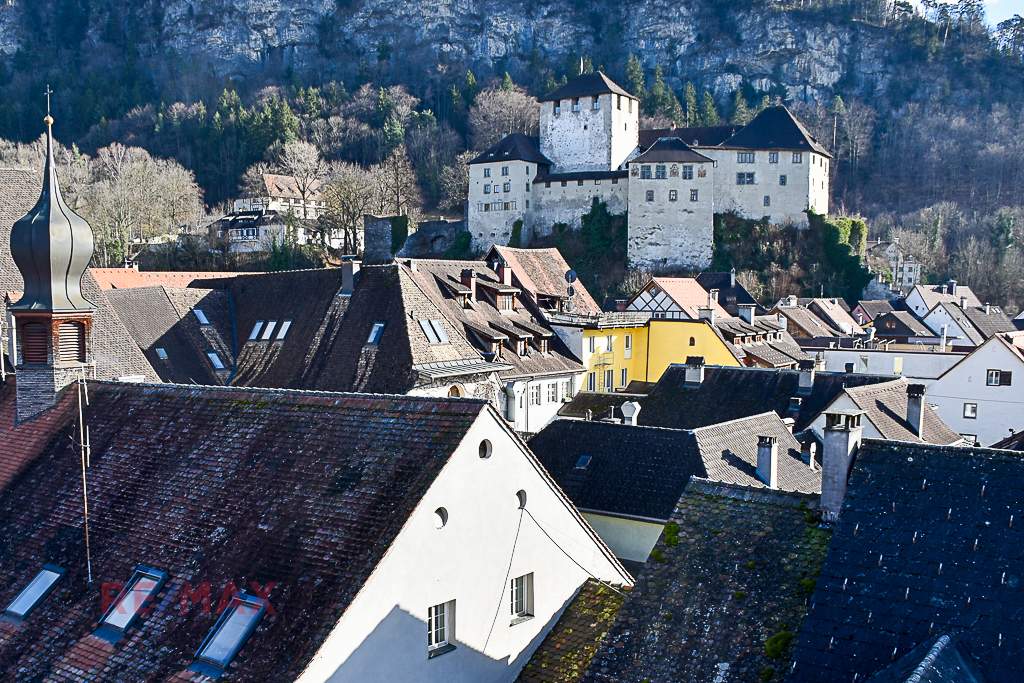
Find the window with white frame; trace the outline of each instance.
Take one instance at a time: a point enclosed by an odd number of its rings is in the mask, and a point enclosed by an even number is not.
[[[792,152],[792,163],[797,164],[802,164],[802,152]]]
[[[651,165],[641,165],[641,179],[651,179],[652,175]]]
[[[687,180],[693,180],[693,165],[682,165],[682,179]]]
[[[620,386],[625,387],[628,383],[628,371],[626,368],[622,368],[620,372]]]
[[[547,385],[547,402],[554,403],[558,401],[558,382],[552,382]]]
[[[561,383],[561,398],[570,398],[572,393],[572,380],[566,380]]]
[[[661,164],[655,166],[655,179],[667,179],[667,170],[665,165],[659,165]]]
[[[676,202],[678,198],[678,194],[677,190],[671,189],[673,190],[669,190],[668,197],[669,201],[672,202]]]
[[[605,340],[605,348],[606,352],[613,352],[613,335],[606,335]]]
[[[538,383],[530,386],[529,391],[529,405],[541,405],[541,387]]]
[[[741,152],[737,152],[737,162],[747,164],[755,162],[755,152]]]
[[[647,190],[645,194],[645,200],[648,202],[653,202],[655,194],[653,190]]]
[[[751,172],[747,173],[736,173],[736,185],[755,185],[755,174]]]
[[[595,353],[595,337],[591,336],[592,337],[588,337],[588,353]]]
[[[587,374],[587,390],[593,393],[596,389],[596,375],[593,371]]]
[[[782,186],[786,186],[787,184],[787,176],[783,174],[779,176],[779,185]]]
[[[691,189],[690,192],[690,201],[693,202],[697,202],[699,197],[699,194],[697,189]]]
[[[501,175],[504,176],[509,176],[509,166],[502,166],[501,169]]]
[[[534,616],[533,595],[534,576],[532,572],[531,573],[512,579],[510,598],[511,615],[515,623]]]
[[[779,156],[778,152],[769,152],[768,156],[768,160],[770,164],[777,164],[779,161]]]
[[[986,386],[1010,386],[1012,381],[1012,373],[1004,370],[988,369],[986,375]]]
[[[624,357],[628,359],[632,357],[632,338],[631,334],[625,334],[624,337]]]
[[[454,638],[455,601],[451,600],[428,608],[427,622],[428,643],[428,654],[437,654],[452,649],[451,642]]]
[[[614,372],[611,368],[605,371],[604,378],[604,387],[605,391],[611,392],[613,388],[614,384]]]
[[[483,177],[487,178],[491,177],[491,170],[488,166],[483,169]]]
[[[963,417],[966,419],[977,419],[977,403],[963,403]]]
[[[503,186],[503,192],[507,193],[512,191],[511,190],[511,182],[506,181]]]
[[[486,184],[483,186],[483,190],[484,194],[490,194],[491,192],[491,186],[490,184]]]

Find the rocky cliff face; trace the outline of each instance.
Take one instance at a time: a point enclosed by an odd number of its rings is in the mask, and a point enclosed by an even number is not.
[[[111,16],[133,11],[153,25],[140,52],[146,55],[171,54],[198,62],[218,76],[243,77],[274,65],[300,72],[351,74],[386,60],[397,73],[458,73],[468,66],[485,73],[492,70],[529,71],[531,63],[567,63],[578,55],[591,55],[596,63],[620,64],[628,53],[637,53],[648,65],[663,64],[675,85],[691,78],[725,98],[744,80],[762,91],[786,92],[792,99],[829,98],[840,83],[864,94],[883,91],[887,84],[886,62],[889,34],[879,27],[847,22],[841,25],[795,13],[764,9],[724,9],[715,0],[603,2],[516,0],[170,0],[128,4],[121,0],[92,0],[87,41],[99,44]],[[29,29],[22,0],[8,0],[0,9],[0,53],[13,54]],[[49,0],[56,6],[69,0]]]

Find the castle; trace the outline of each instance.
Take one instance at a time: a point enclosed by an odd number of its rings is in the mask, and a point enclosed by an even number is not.
[[[507,244],[518,221],[522,238],[548,235],[557,222],[577,228],[595,199],[605,203],[611,213],[628,214],[628,258],[631,266],[649,269],[674,267],[705,268],[711,263],[713,244],[713,215],[730,210],[749,218],[767,217],[773,222],[807,225],[807,208],[824,215],[828,211],[830,154],[786,108],[780,105],[762,110],[748,125],[639,130],[639,100],[601,72],[580,75],[540,100],[539,139],[512,133],[469,162],[468,225],[475,249]]]

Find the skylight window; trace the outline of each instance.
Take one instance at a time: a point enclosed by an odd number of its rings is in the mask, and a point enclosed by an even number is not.
[[[284,320],[278,330],[275,340],[279,341],[284,339],[288,332],[292,323],[292,320]]]
[[[430,344],[445,344],[450,343],[450,341],[443,324],[441,320],[419,320],[418,322]]]
[[[131,626],[166,581],[167,574],[163,571],[139,565],[136,569],[130,581],[123,589],[101,620],[101,626],[97,633],[102,636],[116,640]]]
[[[200,325],[209,325],[210,323],[207,317],[202,309],[197,308],[192,310]]]
[[[274,331],[276,327],[277,323],[276,321],[268,321],[264,329],[261,339],[264,340],[270,340]]]
[[[264,321],[257,321],[254,325],[252,329],[248,338],[250,342],[258,339],[259,335],[264,324]]]
[[[379,344],[385,325],[383,321],[374,323],[366,344],[375,345]]]
[[[158,346],[155,350],[157,357],[161,360],[168,360],[168,355],[166,349]]]
[[[64,573],[63,569],[50,565],[46,565],[6,608],[5,614],[22,620],[47,596]]]
[[[207,355],[211,363],[216,370],[222,370],[226,367],[217,353],[212,351],[207,353]]]
[[[592,459],[592,455],[587,454],[580,455],[575,465],[575,469],[586,469],[589,465]]]
[[[224,672],[255,629],[266,610],[266,601],[242,591],[233,598],[205,639],[196,654],[196,660],[189,669],[209,676],[218,677]]]

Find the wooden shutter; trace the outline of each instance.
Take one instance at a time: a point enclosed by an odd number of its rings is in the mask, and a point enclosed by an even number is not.
[[[21,361],[25,363],[48,363],[48,345],[47,341],[48,333],[46,324],[31,321],[20,328],[21,354]]]
[[[1011,386],[1012,375],[1011,371],[1004,370],[1000,372],[1000,386]]]
[[[69,321],[60,324],[58,330],[58,350],[57,357],[62,363],[85,362],[85,332],[84,323]]]

